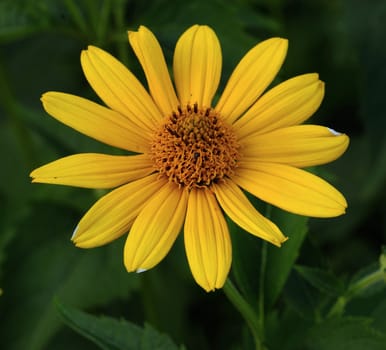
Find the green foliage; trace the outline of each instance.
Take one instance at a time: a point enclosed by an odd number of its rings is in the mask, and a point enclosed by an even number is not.
[[[307,218],[294,215],[277,210],[275,210],[272,216],[272,220],[282,229],[284,234],[288,237],[288,241],[284,243],[282,248],[278,249],[272,246],[269,247],[267,257],[267,268],[266,272],[265,293],[268,305],[272,306],[279,296],[286,282],[292,268],[300,253],[300,249],[307,233]]]
[[[264,246],[265,244],[245,232],[240,232],[234,223],[229,221],[229,225],[235,232],[232,237],[232,241],[234,248],[234,260],[232,270],[236,281],[244,294],[245,294],[252,304],[257,302],[256,296],[262,287],[266,298],[264,302],[268,307],[272,306],[280,294],[283,288],[294,263],[299,255],[299,251],[307,230],[307,218],[294,215],[277,210],[273,210],[272,216],[272,220],[282,229],[284,234],[290,239],[280,248],[272,246]]]
[[[58,303],[58,309],[66,324],[96,344],[101,348],[105,350],[174,350],[181,349],[175,345],[169,337],[158,332],[147,323],[144,328],[123,320],[118,320],[107,316],[96,317]]]
[[[195,0],[184,2],[173,0],[60,0],[0,0],[0,157],[2,164],[0,174],[0,347],[9,350],[114,349],[178,349],[176,344],[185,344],[190,349],[256,349],[254,341],[267,349],[299,350],[384,349],[386,342],[386,253],[379,248],[386,240],[386,156],[384,83],[386,79],[385,1],[338,0],[334,1],[239,0],[230,2],[215,0]],[[347,153],[335,163],[318,169],[319,174],[342,191],[349,202],[347,215],[327,220],[311,219],[287,213],[254,200],[254,205],[280,227],[289,239],[281,248],[274,247],[247,233],[229,221],[233,246],[232,281],[225,286],[225,292],[205,293],[195,285],[187,264],[182,239],[178,240],[168,257],[154,270],[138,275],[126,273],[122,260],[124,238],[106,246],[91,250],[77,249],[70,241],[71,233],[81,217],[103,192],[55,186],[30,184],[28,175],[33,168],[65,155],[83,152],[122,153],[75,132],[47,116],[39,101],[41,94],[52,90],[72,93],[100,102],[85,80],[79,62],[80,51],[90,44],[97,45],[111,52],[144,81],[144,75],[128,44],[126,31],[144,24],[153,30],[161,42],[167,61],[171,66],[175,41],[187,27],[194,23],[207,24],[213,27],[220,39],[223,53],[223,72],[219,94],[236,64],[245,52],[263,38],[281,36],[289,39],[288,55],[277,81],[308,72],[319,72],[326,85],[325,100],[311,122],[330,126],[349,135],[351,143]]]
[[[128,292],[134,290],[138,287],[136,281],[130,278],[123,269],[120,257],[122,249],[121,245],[115,244],[102,249],[91,251],[76,251],[68,241],[68,234],[71,230],[71,223],[75,221],[77,216],[73,209],[53,203],[36,203],[31,212],[20,225],[10,248],[14,252],[13,259],[6,263],[13,268],[12,274],[5,277],[3,286],[4,290],[2,316],[6,317],[9,330],[1,328],[1,337],[5,343],[9,341],[9,349],[41,349],[61,325],[51,301],[56,297],[60,297],[67,302],[84,307],[93,307],[103,305],[112,301],[126,297]]]
[[[313,268],[305,266],[301,266],[297,265],[299,266],[295,266],[295,270],[311,285],[320,291],[328,295],[334,296],[338,296],[343,290],[343,286],[341,280],[339,279],[331,273],[322,269],[317,268]]]
[[[385,348],[386,340],[386,336],[374,330],[371,326],[371,322],[369,319],[357,318],[340,318],[336,319],[331,319],[317,325],[312,328],[306,337],[304,349],[321,350],[359,350],[363,349],[382,350]]]

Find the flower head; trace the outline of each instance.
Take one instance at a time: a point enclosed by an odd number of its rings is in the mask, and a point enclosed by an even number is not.
[[[324,87],[317,74],[306,74],[287,80],[263,94],[280,69],[287,51],[287,41],[278,37],[266,40],[252,48],[237,65],[217,103],[213,105],[213,98],[219,85],[222,61],[220,44],[213,30],[206,26],[195,25],[188,29],[177,42],[173,59],[174,88],[159,43],[151,31],[142,26],[137,32],[129,32],[129,41],[143,68],[148,84],[148,92],[129,70],[107,52],[92,46],[81,53],[81,64],[87,80],[107,107],[76,96],[57,92],[48,92],[41,97],[45,110],[53,117],[84,134],[110,145],[136,153],[135,155],[117,156],[87,153],[68,156],[38,168],[31,173],[34,182],[50,183],[92,188],[115,188],[94,204],[80,221],[72,237],[76,246],[86,248],[100,246],[128,233],[124,251],[124,263],[128,271],[143,271],[151,268],[160,262],[169,251],[182,228],[188,261],[195,281],[207,291],[223,287],[231,265],[231,242],[223,212],[243,229],[277,246],[287,239],[277,226],[258,212],[244,195],[244,190],[273,205],[297,214],[318,217],[333,217],[345,213],[346,202],[343,196],[326,181],[300,168],[326,163],[335,160],[346,150],[349,140],[347,136],[318,125],[299,125],[316,111],[323,99]]]

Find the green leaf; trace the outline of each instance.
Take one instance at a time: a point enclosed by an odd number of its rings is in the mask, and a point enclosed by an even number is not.
[[[161,350],[178,350],[179,348],[173,342],[170,337],[165,334],[160,333],[148,324],[145,324],[142,335],[141,341],[141,345],[140,350],[154,350],[152,349]]]
[[[321,269],[296,265],[285,288],[285,296],[289,305],[300,314],[303,318],[311,320],[320,320],[326,312],[326,309],[336,300],[338,299],[337,306],[341,305],[340,301],[341,301],[340,297],[344,292],[344,286],[342,281],[337,278],[331,273]]]
[[[371,315],[374,320],[374,327],[380,331],[384,332],[385,335],[386,333],[386,299],[384,298],[375,306]]]
[[[362,269],[354,275],[345,291],[340,296],[330,310],[329,317],[340,315],[343,313],[348,303],[357,304],[355,299],[368,300],[373,299],[373,302],[376,298],[376,294],[382,293],[386,285],[385,254],[384,248],[383,251],[379,258],[379,262],[371,265]]]
[[[57,302],[58,309],[66,324],[82,335],[96,344],[101,348],[105,350],[178,350],[178,348],[167,335],[160,333],[147,324],[142,328],[130,322],[105,316],[97,317],[86,313],[76,309],[67,307]]]
[[[140,349],[142,331],[140,327],[122,320],[118,320],[113,318],[104,316],[100,317],[93,316],[73,308],[66,307],[57,301],[57,308],[65,323],[83,336],[94,342],[103,349],[120,350]]]
[[[24,38],[45,30],[50,26],[51,22],[56,22],[56,27],[61,20],[60,14],[63,13],[60,2],[55,2],[48,0],[19,0],[15,1],[9,0],[2,0],[0,3],[0,42],[8,42]]]
[[[304,319],[308,320],[313,321],[320,318],[320,311],[321,297],[319,292],[314,288],[295,270],[290,275],[284,289],[284,299],[287,305],[299,315]]]
[[[132,291],[138,288],[137,281],[133,275],[128,275],[123,266],[122,257],[122,247],[120,242],[96,249],[82,250],[75,247],[68,239],[81,214],[67,206],[47,202],[35,204],[30,213],[18,228],[16,235],[9,247],[9,256],[4,267],[4,282],[2,286],[4,293],[0,299],[2,310],[2,315],[7,321],[7,328],[0,327],[0,338],[3,345],[10,350],[26,349],[33,350],[41,350],[61,326],[60,320],[52,304],[53,298],[57,296],[68,302],[84,307],[92,307],[101,306],[124,298]]]
[[[360,296],[369,296],[374,294],[378,292],[386,287],[386,255],[384,249],[381,255],[380,255],[378,263],[371,264],[371,265],[360,270],[352,279],[349,285],[347,293],[349,298]]]
[[[308,218],[288,213],[275,208],[272,212],[271,220],[278,225],[283,232],[289,239],[279,248],[272,246],[268,246],[266,278],[265,285],[265,292],[267,303],[267,305],[273,305],[280,294],[286,282],[290,272],[298,256],[304,239],[307,232],[307,226]]]
[[[276,208],[272,208],[271,220],[278,225],[283,232],[289,239],[279,248],[272,245],[267,245],[267,255],[264,292],[265,294],[265,303],[269,306],[273,305],[280,294],[286,282],[292,268],[299,254],[302,243],[307,232],[307,218],[288,213]],[[228,224],[232,233],[232,241],[234,258],[232,264],[232,273],[239,289],[252,305],[256,304],[257,296],[260,292],[259,285],[261,271],[261,260],[262,240],[258,239],[239,228],[229,219]],[[250,199],[260,212],[264,212],[260,206],[262,205],[255,198]]]
[[[260,261],[261,253],[262,240],[255,237],[240,228],[232,221],[228,218],[228,225],[230,229],[232,240],[233,259],[232,262],[232,274],[239,290],[243,296],[244,296],[250,301],[257,300],[256,296],[258,293],[260,266],[258,263]]]
[[[321,292],[332,296],[336,296],[340,295],[343,291],[343,285],[341,281],[334,275],[330,272],[317,268],[313,268],[305,266],[297,265],[295,267],[296,270],[304,279]]]
[[[378,350],[385,350],[386,338],[385,334],[380,333],[374,330],[371,326],[371,320],[364,318],[335,318],[333,319],[329,319],[324,322],[313,327],[305,338],[305,350],[361,350],[365,349]]]

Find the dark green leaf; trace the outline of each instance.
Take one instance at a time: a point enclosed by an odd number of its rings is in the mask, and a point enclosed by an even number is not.
[[[128,275],[123,266],[122,257],[122,245],[116,243],[98,249],[82,250],[75,247],[69,240],[71,232],[79,219],[80,214],[66,206],[53,203],[35,203],[34,207],[30,214],[18,228],[17,234],[9,248],[13,253],[4,266],[4,294],[0,300],[2,304],[2,316],[7,319],[7,330],[0,327],[0,336],[4,345],[10,350],[26,349],[33,350],[41,349],[45,345],[60,326],[60,321],[52,304],[53,297],[58,296],[68,302],[85,307],[95,307],[127,296],[129,292],[137,288],[136,280],[133,275]]]
[[[380,301],[376,306],[373,311],[371,315],[373,317],[374,321],[374,327],[385,334],[386,334],[386,299],[383,295],[383,300]]]
[[[296,311],[298,315],[305,319],[314,321],[320,317],[320,310],[321,298],[320,293],[302,278],[297,272],[293,270],[289,277],[284,289],[284,298],[288,306],[292,309]]]
[[[66,324],[105,350],[178,350],[178,348],[167,335],[160,333],[147,324],[142,328],[130,322],[123,320],[119,320],[109,317],[104,316],[98,317],[85,313],[76,309],[67,307],[58,303],[58,309]]]
[[[141,347],[138,349],[145,350],[154,350],[152,349],[161,350],[177,350],[179,349],[173,342],[166,334],[162,334],[157,331],[148,324],[145,324],[143,331],[141,343]]]
[[[233,275],[238,288],[245,297],[251,301],[257,300],[260,270],[260,264],[262,240],[253,236],[241,229],[234,223],[230,220],[228,222],[232,236],[233,257],[232,266],[232,275]]]
[[[271,306],[280,294],[283,288],[294,263],[297,258],[307,230],[307,218],[291,214],[283,211],[279,209],[273,208],[271,220],[278,225],[289,239],[279,248],[269,244],[267,248],[267,258],[265,276],[265,288],[264,288],[266,304]],[[232,238],[232,243],[234,247],[232,271],[238,286],[242,293],[252,303],[256,302],[259,291],[259,285],[261,270],[261,257],[262,241],[238,228],[235,224],[229,221],[229,225],[233,233]],[[255,205],[259,205],[258,201],[251,199]],[[265,212],[259,207],[260,212]]]
[[[141,339],[143,331],[140,327],[123,320],[119,320],[109,317],[104,316],[98,317],[88,314],[73,308],[66,307],[59,303],[57,303],[58,309],[66,324],[85,337],[97,344],[103,349],[110,350],[132,350],[141,348]]]
[[[281,248],[270,246],[268,247],[267,264],[265,287],[265,293],[267,301],[267,305],[272,305],[277,299],[285,284],[291,270],[299,254],[301,246],[307,232],[307,226],[308,218],[288,213],[278,209],[273,211],[271,219],[281,228],[284,234],[289,238],[288,241],[284,242]]]
[[[315,326],[305,337],[305,349],[314,350],[362,350],[366,349],[370,350],[385,350],[386,336],[374,330],[371,326],[371,320],[363,318],[342,318],[340,319],[329,319],[322,323]]]
[[[354,275],[348,287],[348,293],[350,297],[365,296],[371,296],[385,288],[386,286],[385,253],[383,252],[380,256],[378,262],[364,268]]]
[[[18,40],[36,33],[48,28],[54,22],[58,23],[61,20],[60,15],[63,11],[60,2],[55,2],[48,0],[37,0],[33,1],[29,0],[2,0],[0,3],[0,42],[7,42],[13,40]]]
[[[304,279],[321,292],[332,296],[336,296],[340,295],[343,291],[343,285],[341,281],[335,276],[331,273],[327,271],[317,268],[313,268],[305,266],[296,265],[295,268],[296,270]]]

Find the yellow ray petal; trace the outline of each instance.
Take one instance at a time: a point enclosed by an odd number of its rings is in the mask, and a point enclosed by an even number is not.
[[[33,179],[32,182],[43,183],[58,184],[89,188],[112,188],[146,176],[154,171],[153,163],[147,155],[123,156],[115,156],[100,154],[88,153],[86,154],[78,154],[62,158],[47,164],[34,170],[30,175]]]
[[[141,211],[134,223],[127,238],[124,251],[124,261],[126,269],[130,272],[150,269],[161,261],[169,251],[178,235],[182,227],[185,216],[188,194],[186,190],[179,189],[174,183],[167,183],[153,196]]]
[[[211,101],[217,89],[220,80],[222,61],[221,48],[217,37],[213,30],[207,26],[203,26],[195,25],[187,30],[180,38],[176,45],[174,56],[174,77],[179,98],[181,105],[184,106],[197,103],[199,107],[211,107]]]
[[[127,233],[134,220],[147,202],[166,182],[157,179],[158,175],[154,174],[115,189],[104,196],[97,201],[82,218],[74,232],[72,239],[76,246],[83,248],[89,248],[99,246],[110,242]]]
[[[218,201],[220,205],[227,215],[237,224],[245,230],[277,246],[280,246],[287,239],[276,225],[259,213],[253,206],[237,185],[232,180],[228,180],[224,183],[216,184],[212,185]]]
[[[284,60],[287,50],[288,45],[287,40],[280,38],[271,38],[260,43],[250,50],[243,58],[237,66],[231,76],[219,101],[215,108],[224,118],[229,123],[233,123],[244,112],[252,105],[272,81],[278,72]]]
[[[93,46],[89,46],[87,50],[82,51],[81,58],[81,62],[83,70],[88,81],[100,98],[111,108],[121,113],[141,128],[152,130],[163,117],[148,93],[137,79],[124,65],[111,55],[103,50]]]
[[[158,106],[164,116],[170,116],[174,110],[175,112],[179,104],[169,74],[162,50],[156,38],[150,30],[143,26],[140,26],[137,32],[129,31],[128,35],[130,43],[134,51],[142,66],[147,79],[150,92],[155,102]]]
[[[338,133],[326,127],[311,125],[300,125],[275,130],[266,134],[257,135],[253,134],[243,139],[243,157],[241,161],[242,164],[247,163],[269,162],[286,164],[298,167],[304,167],[324,164],[333,161],[342,155],[348,147],[349,139],[346,135]]]
[[[227,225],[220,208],[213,193],[208,190],[194,189],[189,193],[189,198],[184,231],[185,248],[190,268],[195,279],[198,284],[207,291],[211,291],[217,288],[221,288],[224,284],[230,268],[232,256],[231,249],[231,244]]]
[[[344,214],[347,204],[345,199],[342,194],[324,180],[306,171],[287,165],[267,163],[241,164],[237,171],[237,175],[231,178],[240,186],[257,197],[267,202],[290,212],[297,214],[314,217],[332,217]]]
[[[234,123],[234,127],[241,139],[249,135],[265,133],[280,128],[300,124],[314,114],[319,107],[324,96],[324,83],[319,80],[318,74],[313,73],[311,74],[304,74],[288,80],[278,85],[267,92],[238,120]]]
[[[45,109],[51,116],[72,128],[86,135],[109,145],[123,149],[142,153],[148,151],[151,137],[149,133],[142,129],[140,129],[129,120],[119,113],[102,106],[83,98],[73,95],[57,92],[48,92],[43,95],[41,99]]]

